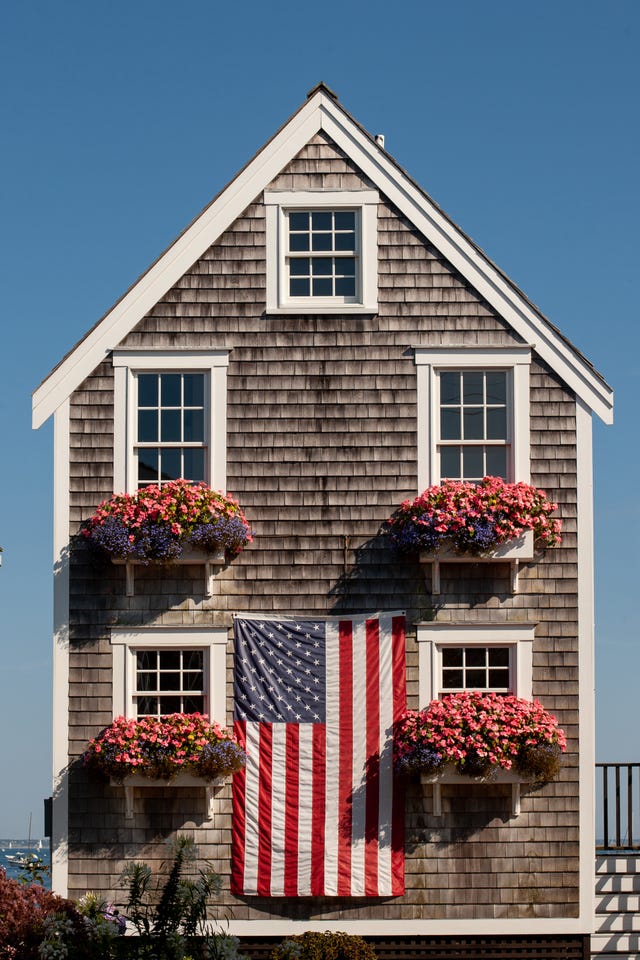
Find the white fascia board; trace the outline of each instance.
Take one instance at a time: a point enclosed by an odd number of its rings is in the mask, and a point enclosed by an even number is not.
[[[596,374],[532,308],[477,249],[379,149],[373,150],[369,139],[343,113],[330,108],[323,110],[323,129],[351,158],[354,162],[420,231],[498,312],[526,342],[536,342],[537,353],[544,359],[605,423],[612,423],[613,393]]]
[[[612,393],[594,372],[540,317],[483,256],[363,132],[330,97],[320,91],[308,101],[214,201],[39,387],[33,396],[33,427],[38,428],[180,278],[320,129],[324,130],[374,183],[413,223],[527,342],[536,341],[539,354],[606,423],[612,422]]]
[[[225,926],[226,933],[237,936],[264,936],[283,937],[307,931],[314,932],[342,932],[362,936],[444,936],[449,935],[480,936],[509,935],[513,936],[558,934],[573,935],[584,935],[591,932],[592,919],[583,917],[571,918],[473,919],[455,919],[433,920],[418,919],[390,920],[363,919],[359,920],[297,920],[283,919],[227,920]]]

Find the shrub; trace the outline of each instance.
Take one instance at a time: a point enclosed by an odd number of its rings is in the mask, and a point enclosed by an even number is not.
[[[372,946],[368,944],[360,937],[340,932],[327,932],[323,933],[307,932],[303,934],[290,936],[274,949],[271,956],[273,960],[376,960],[376,954]]]
[[[86,942],[87,938],[81,917],[73,904],[38,885],[26,885],[7,877],[4,869],[0,868],[0,960],[39,960],[43,956],[38,950],[50,931],[53,920],[62,922],[68,926],[78,947]]]

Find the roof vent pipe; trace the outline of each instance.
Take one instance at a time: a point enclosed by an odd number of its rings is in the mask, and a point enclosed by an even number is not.
[[[385,138],[384,134],[377,134],[374,139],[377,145],[384,149],[385,143]]]

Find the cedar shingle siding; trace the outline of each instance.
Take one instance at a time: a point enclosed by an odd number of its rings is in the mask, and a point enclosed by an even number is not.
[[[90,781],[80,768],[71,770],[69,894],[114,890],[122,864],[133,858],[159,862],[167,856],[163,841],[177,830],[191,834],[224,877],[224,915],[234,918],[364,919],[573,917],[578,915],[578,686],[575,397],[535,355],[531,368],[531,479],[557,501],[565,527],[563,545],[521,569],[519,594],[510,594],[507,565],[442,565],[442,594],[433,599],[419,564],[392,556],[379,527],[404,498],[416,493],[416,371],[410,346],[502,346],[522,340],[382,196],[378,211],[379,307],[378,315],[265,316],[265,212],[260,197],[176,284],[120,346],[152,348],[230,348],[228,378],[228,490],[240,500],[256,533],[255,543],[216,577],[214,596],[204,597],[201,568],[137,568],[135,597],[125,597],[124,568],[90,563],[80,543],[71,565],[70,732],[72,756],[80,756],[88,739],[112,720],[110,628],[115,625],[168,624],[230,626],[233,611],[321,613],[405,608],[408,620],[408,689],[410,706],[417,706],[417,655],[414,623],[423,619],[480,623],[529,622],[537,624],[533,656],[533,692],[559,719],[569,736],[569,750],[560,781],[523,794],[521,816],[511,820],[506,788],[444,787],[442,818],[433,818],[431,793],[411,784],[406,799],[407,847],[405,896],[388,901],[235,899],[228,892],[231,826],[229,785],[217,797],[214,821],[202,824],[202,794],[168,789],[136,796],[136,819],[125,821],[122,791]],[[71,534],[113,490],[113,371],[107,358],[73,395],[71,409]],[[369,183],[324,135],[317,135],[270,186],[281,189],[371,187]],[[227,660],[229,692],[232,663]]]

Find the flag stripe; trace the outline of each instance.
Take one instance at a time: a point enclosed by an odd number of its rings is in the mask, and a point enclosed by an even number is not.
[[[352,663],[353,646],[352,625],[350,621],[341,621],[339,627],[339,665],[340,669],[339,710],[339,797],[337,835],[338,863],[337,884],[337,895],[349,896],[351,892],[351,862],[353,813],[350,801],[352,794],[353,746],[353,707],[354,699]]]
[[[311,869],[310,873],[311,889],[311,894],[317,896],[325,895],[325,860],[326,842],[325,838],[326,812],[326,730],[325,725],[312,725],[312,746],[314,762],[313,795],[313,817],[309,819],[313,826],[311,842]]]
[[[380,662],[379,627],[376,619],[366,622],[366,666],[367,670],[366,691],[366,752],[365,756],[366,774],[366,799],[364,892],[366,896],[378,896],[378,825],[380,792]]]
[[[233,799],[232,836],[234,856],[232,860],[231,883],[231,889],[234,894],[241,894],[244,888],[245,832],[245,789],[246,773],[244,768],[234,775],[233,786]],[[234,723],[234,733],[240,745],[246,750],[246,722],[237,720]]]
[[[404,893],[404,825],[405,819],[404,782],[398,778],[393,791],[392,849],[392,893],[395,897]],[[405,631],[404,617],[394,617],[392,621],[393,691],[393,723],[397,723],[406,707]]]
[[[285,873],[283,887],[283,894],[294,897],[299,895],[298,860],[298,816],[300,805],[300,784],[299,780],[300,762],[300,726],[293,724],[282,725],[284,731],[286,739],[285,760],[287,772],[285,810],[285,835],[284,839],[285,857]]]
[[[272,744],[272,756],[271,771],[272,783],[270,793],[271,817],[271,838],[270,847],[272,860],[271,865],[270,892],[271,896],[283,896],[285,892],[286,852],[286,816],[287,808],[286,801],[288,785],[287,766],[287,724],[271,724]]]
[[[259,894],[266,896],[271,895],[272,833],[272,724],[265,723],[260,726],[258,805],[258,818],[259,824],[257,862],[257,889]]]

